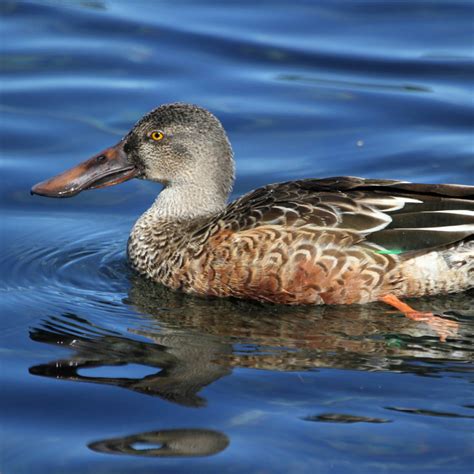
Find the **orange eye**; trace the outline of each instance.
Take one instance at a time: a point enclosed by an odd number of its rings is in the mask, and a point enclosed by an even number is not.
[[[152,140],[157,141],[159,141],[163,139],[164,138],[164,134],[160,131],[153,131],[150,136]]]

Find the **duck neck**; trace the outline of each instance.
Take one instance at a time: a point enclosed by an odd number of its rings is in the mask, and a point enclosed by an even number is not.
[[[217,193],[206,187],[196,187],[188,185],[182,188],[177,185],[165,187],[159,195],[153,204],[138,220],[133,227],[128,243],[128,257],[133,267],[138,271],[166,284],[166,279],[171,271],[169,267],[174,265],[174,257],[178,256],[189,243],[189,231],[201,222],[205,222],[225,208],[227,197],[221,193]]]
[[[211,216],[223,210],[226,206],[227,196],[218,190],[211,187],[199,185],[188,184],[184,185],[175,184],[165,187],[158,196],[148,212],[155,220],[162,221],[189,221],[198,218],[203,218]]]

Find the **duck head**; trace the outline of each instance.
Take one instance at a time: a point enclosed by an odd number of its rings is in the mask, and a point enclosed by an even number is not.
[[[84,190],[101,188],[118,184],[133,178],[147,179],[183,191],[205,187],[215,195],[228,197],[233,182],[234,172],[232,150],[224,130],[218,119],[205,109],[193,105],[176,103],[160,106],[144,116],[122,140],[69,170],[33,186],[31,193],[49,197],[71,197]]]

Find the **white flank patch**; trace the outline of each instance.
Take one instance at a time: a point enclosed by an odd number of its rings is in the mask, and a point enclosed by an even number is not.
[[[416,258],[415,257],[414,262],[416,262],[416,267],[422,271],[428,273],[433,280],[436,280],[440,269],[439,266],[440,260],[438,255],[434,251],[427,254]]]

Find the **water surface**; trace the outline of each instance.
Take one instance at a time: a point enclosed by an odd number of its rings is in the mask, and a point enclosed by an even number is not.
[[[32,184],[69,167],[117,141],[142,114],[162,103],[185,100],[207,107],[221,118],[235,149],[238,173],[233,197],[269,182],[306,177],[349,175],[435,182],[473,183],[473,7],[471,2],[259,1],[14,1],[1,2],[3,59],[0,133],[2,157],[1,353],[2,403],[0,470],[5,473],[252,472],[388,472],[465,473],[472,472],[474,411],[473,397],[474,315],[473,293],[410,301],[420,310],[434,311],[460,323],[459,335],[442,344],[428,327],[408,321],[382,304],[349,307],[293,308],[184,296],[155,285],[131,272],[126,262],[125,247],[132,222],[151,204],[160,186],[136,180],[116,187],[83,193],[70,200],[51,200],[28,195]]]

